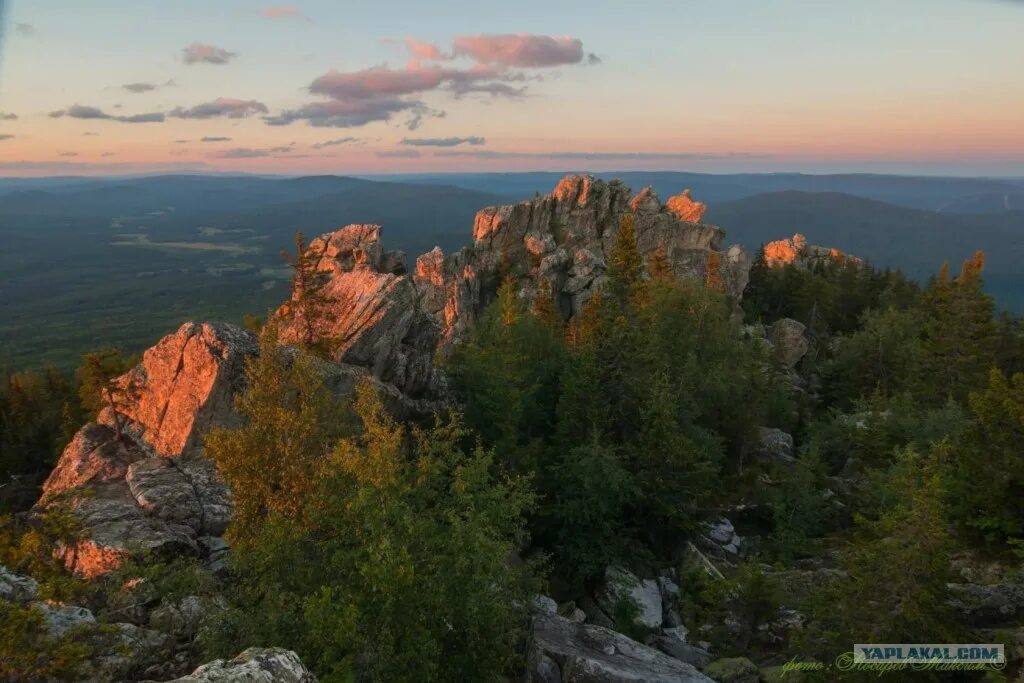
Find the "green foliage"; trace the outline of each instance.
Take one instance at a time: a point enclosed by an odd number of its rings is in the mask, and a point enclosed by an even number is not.
[[[904,308],[914,303],[919,288],[899,271],[877,270],[868,265],[839,259],[809,271],[791,264],[773,268],[766,264],[762,247],[755,259],[744,295],[743,308],[748,321],[769,324],[781,318],[792,318],[807,325],[813,337],[847,334],[859,328],[861,318],[868,309]]]
[[[334,402],[317,369],[315,359],[302,352],[296,353],[278,345],[275,327],[268,326],[261,337],[259,356],[247,360],[247,371],[250,383],[249,390],[238,398],[236,407],[246,422],[241,429],[216,429],[207,436],[205,448],[234,493],[234,524],[229,532],[232,544],[246,546],[254,543],[261,521],[272,514],[296,515],[305,508],[305,500],[315,486],[327,460],[325,456],[336,438],[346,430],[342,407]]]
[[[808,555],[815,549],[814,539],[818,538],[829,528],[833,511],[833,507],[823,485],[823,467],[817,452],[812,449],[804,453],[798,460],[792,471],[787,473],[778,489],[773,492],[768,501],[772,518],[772,531],[766,543],[767,554],[770,558],[784,562]]]
[[[1024,538],[1024,447],[1024,374],[1017,374],[1008,380],[999,370],[993,369],[989,375],[988,384],[984,391],[971,394],[969,399],[970,417],[966,428],[951,450],[945,468],[946,485],[949,491],[948,501],[955,520],[964,527],[980,533],[986,540],[1001,545],[1009,540]]]
[[[948,603],[947,583],[952,579],[949,558],[953,543],[948,531],[938,464],[946,455],[940,445],[924,458],[909,448],[900,453],[901,479],[892,483],[903,491],[899,502],[875,520],[861,519],[859,535],[842,554],[841,565],[848,577],[819,592],[814,604],[815,632],[825,637],[824,656],[832,656],[848,649],[851,642],[967,642],[957,639],[964,636]]]
[[[86,583],[68,572],[58,554],[59,548],[75,545],[82,532],[80,520],[67,506],[58,501],[53,501],[38,514],[0,517],[0,564],[15,573],[31,576],[39,583],[39,599],[69,602],[87,595],[90,589]]]
[[[59,453],[70,437],[63,427],[67,421],[76,419],[78,401],[68,380],[53,368],[41,372],[0,373],[0,512],[19,510],[31,505],[38,494],[36,483],[54,464]]]
[[[118,439],[122,430],[122,418],[119,412],[135,398],[135,390],[131,383],[120,384],[115,380],[136,364],[135,360],[124,355],[120,350],[107,349],[85,354],[82,358],[82,364],[77,373],[79,384],[78,391],[82,408],[89,419],[95,419],[101,410],[109,407]]]
[[[925,360],[922,336],[924,323],[922,313],[915,309],[899,309],[891,307],[883,310],[872,309],[864,312],[859,329],[845,337],[840,337],[831,359],[822,369],[828,404],[846,408],[859,399],[866,399],[876,392],[889,396],[913,389],[921,379]]]
[[[88,660],[93,653],[93,648],[85,642],[81,628],[69,631],[58,638],[49,636],[45,616],[41,611],[30,605],[19,605],[0,600],[0,678],[7,680],[32,680],[59,681],[82,680]]]
[[[998,346],[998,328],[993,317],[994,307],[991,297],[983,292],[982,272],[984,265],[984,255],[979,251],[973,258],[964,262],[959,276],[950,280],[947,263],[932,281],[922,297],[922,304],[927,316],[924,334],[924,346],[927,356],[925,390],[937,397],[952,396],[959,400],[965,399],[969,392],[983,387],[988,371],[995,365]]]
[[[579,584],[600,575],[608,564],[635,558],[637,550],[634,538],[637,531],[630,526],[629,513],[631,504],[640,497],[636,477],[628,468],[619,449],[601,441],[596,432],[591,438],[576,446],[554,452],[554,461],[546,470],[545,485],[548,495],[538,513],[538,530],[541,537],[550,540],[549,546],[554,550],[554,569],[558,575]]]
[[[703,597],[705,619],[711,625],[710,638],[716,652],[727,655],[749,654],[761,627],[776,618],[780,605],[780,588],[777,581],[755,564],[746,563],[739,565],[733,577],[707,582]]]
[[[534,534],[541,546],[552,550],[557,575],[579,586],[595,579],[612,558],[661,557],[695,528],[716,493],[721,472],[738,472],[771,407],[782,414],[792,411],[774,376],[764,370],[768,358],[753,341],[743,337],[726,296],[699,283],[680,281],[664,272],[647,278],[630,216],[626,215],[610,252],[607,282],[573,318],[567,330],[541,318],[522,304],[511,281],[505,281],[470,342],[454,352],[447,366],[469,422],[514,472],[536,472],[542,500],[534,519]]]
[[[268,506],[260,517],[237,517],[231,528],[232,537],[252,539],[234,550],[234,566],[242,585],[237,606],[209,641],[213,650],[234,651],[240,642],[293,646],[325,681],[354,679],[370,681],[489,680],[510,669],[517,655],[516,641],[529,599],[537,590],[530,565],[510,566],[507,560],[525,538],[523,515],[534,503],[524,479],[494,476],[493,453],[480,447],[464,448],[471,436],[457,416],[425,429],[407,430],[386,414],[370,383],[358,388],[355,409],[362,427],[360,435],[342,440],[324,460],[317,479],[294,505]],[[301,405],[291,404],[278,409],[293,416],[302,434]],[[230,472],[224,477],[239,491]],[[258,396],[261,390],[255,384],[249,393]]]
[[[497,300],[485,311],[468,342],[455,349],[450,363],[452,387],[464,408],[467,421],[481,437],[486,445],[495,448],[503,464],[514,472],[531,472],[537,467],[541,440],[552,432],[560,371],[565,354],[561,325],[542,307],[528,311],[517,295],[514,280],[506,279],[499,288]]]

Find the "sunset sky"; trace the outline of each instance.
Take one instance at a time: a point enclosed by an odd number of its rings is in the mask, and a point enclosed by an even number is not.
[[[276,5],[240,0],[7,0],[0,40],[0,175],[121,174],[175,170],[270,173],[379,173],[492,170],[661,169],[725,172],[747,171],[870,172],[1024,176],[1024,2],[1013,0],[674,0],[642,2],[383,0],[368,3],[315,0]]]

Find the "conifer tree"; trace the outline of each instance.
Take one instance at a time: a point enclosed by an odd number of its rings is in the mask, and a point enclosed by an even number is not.
[[[614,243],[609,251],[607,269],[608,282],[607,287],[609,293],[618,305],[623,306],[627,303],[642,279],[643,261],[642,257],[637,246],[636,237],[634,215],[628,212],[623,217]]]
[[[965,261],[958,276],[950,279],[948,264],[944,265],[938,276],[930,284],[923,297],[923,304],[927,317],[924,334],[924,343],[928,361],[925,383],[927,389],[940,397],[950,395],[960,400],[965,399],[969,392],[983,386],[989,369],[995,365],[998,340],[998,329],[993,316],[993,303],[991,297],[983,292],[982,272],[984,265],[984,254],[979,251],[974,257]]]
[[[328,355],[336,341],[328,332],[330,311],[333,301],[326,291],[327,285],[330,281],[330,272],[318,270],[318,260],[309,249],[302,232],[297,232],[295,236],[295,255],[282,251],[282,255],[292,270],[292,297],[285,307],[283,317],[297,332],[299,345],[307,352],[322,356]]]
[[[553,329],[561,329],[564,324],[562,316],[554,297],[550,280],[542,277],[538,285],[538,289],[533,304],[532,311],[534,316],[543,324]]]
[[[122,410],[132,402],[138,390],[132,381],[133,377],[128,377],[124,383],[114,381],[126,372],[135,363],[118,350],[107,349],[83,355],[83,362],[78,372],[79,380],[79,395],[82,406],[93,420],[103,408],[109,408],[117,439],[121,438],[124,426]]]

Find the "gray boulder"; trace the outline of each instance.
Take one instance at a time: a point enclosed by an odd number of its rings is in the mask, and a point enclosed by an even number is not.
[[[799,322],[788,318],[784,318],[775,322],[767,331],[768,339],[779,358],[789,368],[795,367],[809,349],[809,344],[805,336],[806,326]]]
[[[689,644],[672,635],[660,635],[655,637],[653,643],[659,650],[679,660],[689,664],[699,669],[704,669],[713,658],[708,651],[698,646]]]
[[[967,583],[963,584],[947,584],[951,594],[950,604],[958,610],[965,620],[975,626],[984,626],[1007,623],[1024,614],[1024,584],[1016,583],[1001,583],[985,585]]]
[[[279,648],[249,648],[231,660],[215,660],[199,667],[189,675],[176,679],[171,683],[316,683],[317,679],[303,664],[295,652]]]
[[[793,436],[777,428],[760,427],[758,431],[758,446],[757,455],[763,460],[770,463],[788,465],[795,462]]]
[[[539,612],[534,618],[528,664],[529,683],[648,683],[713,683],[692,665],[632,640],[621,634],[600,626],[576,623],[555,615]]]
[[[34,600],[38,593],[38,584],[33,578],[14,574],[0,564],[0,600],[18,603],[25,603]]]
[[[649,629],[656,629],[660,627],[664,618],[661,593],[658,583],[654,580],[648,579],[641,580],[626,569],[619,567],[607,567],[604,583],[595,596],[600,607],[607,615],[615,615],[623,601],[631,601],[638,611],[635,617],[636,623]]]

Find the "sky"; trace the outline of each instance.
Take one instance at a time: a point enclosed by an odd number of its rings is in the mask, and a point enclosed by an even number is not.
[[[117,175],[181,170],[275,174],[654,169],[711,172],[864,172],[1024,177],[1024,0],[656,0],[629,2],[416,0],[361,2],[312,0],[283,4],[223,0],[0,0],[0,176]]]

